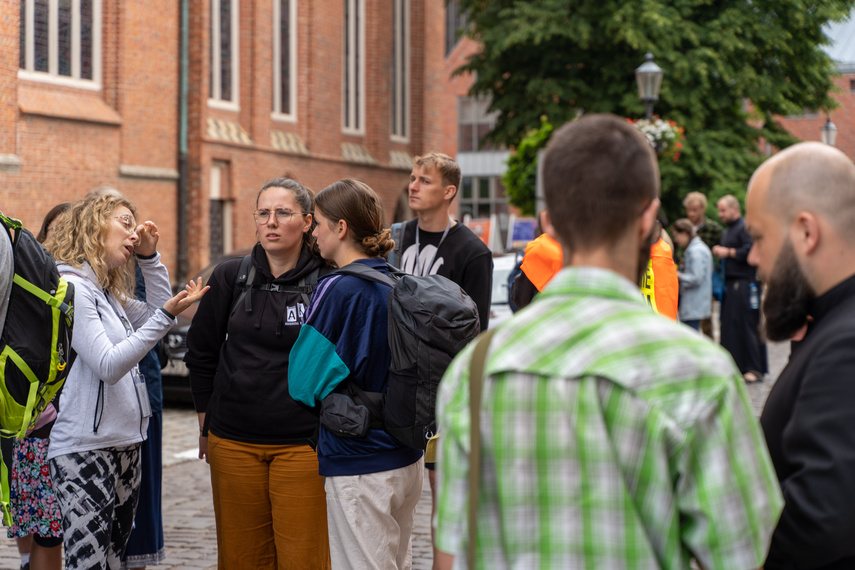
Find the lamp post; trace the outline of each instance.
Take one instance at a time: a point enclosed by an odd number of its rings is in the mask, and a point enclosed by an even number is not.
[[[658,99],[664,71],[653,61],[654,57],[652,53],[645,54],[645,62],[634,70],[637,82],[640,100],[646,104],[646,118],[651,121],[653,114],[653,105]]]
[[[823,143],[831,146],[835,146],[838,131],[838,127],[831,121],[830,116],[827,116],[827,120],[825,124],[820,127],[820,136]]]

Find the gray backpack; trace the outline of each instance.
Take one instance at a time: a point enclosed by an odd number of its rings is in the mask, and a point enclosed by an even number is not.
[[[480,333],[478,310],[474,302],[459,285],[440,275],[416,276],[404,273],[392,273],[388,276],[363,264],[352,263],[336,271],[340,274],[349,275],[390,286],[388,313],[388,336],[391,358],[385,394],[366,392],[350,381],[343,383],[339,392],[348,395],[357,406],[364,406],[369,417],[373,419],[371,427],[381,427],[403,444],[416,449],[425,449],[428,440],[436,434],[435,405],[438,385],[446,369],[455,355]]]

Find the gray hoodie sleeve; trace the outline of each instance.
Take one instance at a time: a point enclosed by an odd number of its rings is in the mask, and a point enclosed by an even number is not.
[[[172,296],[168,272],[165,266],[160,261],[161,257],[159,253],[152,259],[137,259],[145,281],[147,303],[134,300],[128,302],[124,307],[127,317],[135,329],[144,325],[152,315],[168,301]]]
[[[109,384],[114,384],[130,372],[141,359],[174,324],[174,320],[155,308],[148,311],[148,317],[140,327],[130,333],[120,318],[125,318],[125,311],[114,298],[112,305],[103,292],[85,277],[74,275],[65,277],[73,281],[75,288],[75,315],[72,344],[78,359],[99,378]],[[139,303],[133,307],[137,318],[145,311],[146,304]],[[157,303],[160,295],[152,294],[150,304]]]

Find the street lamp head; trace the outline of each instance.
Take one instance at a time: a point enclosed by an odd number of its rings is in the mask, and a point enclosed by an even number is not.
[[[664,73],[664,71],[653,61],[654,57],[652,53],[645,54],[645,62],[635,70],[640,100],[646,103],[651,103],[657,101]]]
[[[831,146],[835,146],[838,128],[831,120],[829,115],[825,124],[820,127],[820,134],[822,142]]]

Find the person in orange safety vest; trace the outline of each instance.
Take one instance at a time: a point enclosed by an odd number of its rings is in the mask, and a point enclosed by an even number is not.
[[[673,249],[662,237],[662,231],[660,227],[659,238],[651,247],[650,259],[648,263],[647,271],[642,279],[641,288],[644,298],[655,311],[676,321],[678,313],[678,305],[679,285],[676,266],[673,260]]]

